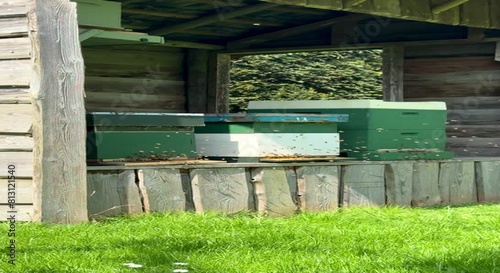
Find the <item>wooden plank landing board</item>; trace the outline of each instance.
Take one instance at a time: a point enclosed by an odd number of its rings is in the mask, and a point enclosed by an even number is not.
[[[380,165],[360,165],[342,166],[343,192],[343,199],[341,200],[344,206],[354,206],[385,205],[385,196],[384,165]]]
[[[479,202],[488,203],[496,202],[500,202],[500,161],[483,161],[481,162],[476,162],[475,167],[476,179]]]
[[[149,205],[149,211],[154,212],[171,212],[186,211],[186,195],[183,189],[182,183],[181,174],[179,169],[145,169],[143,171],[144,175],[143,182],[146,188],[147,195],[143,195],[143,197],[147,196]]]
[[[407,206],[411,206],[412,196],[413,172],[413,162],[401,162],[386,164],[385,167],[386,192],[387,200],[387,205]]]
[[[15,167],[17,177],[33,177],[33,152],[0,152],[0,167],[6,170],[8,165],[14,165]],[[0,177],[6,177],[7,173],[0,173]]]
[[[135,183],[135,174],[133,170],[129,170],[127,171],[95,172],[89,172],[87,176],[87,182],[88,210],[90,218],[100,218],[108,216],[116,216],[126,214],[142,213],[143,211],[138,187]]]
[[[317,167],[300,167],[296,169],[298,189],[298,196],[300,203],[301,211],[326,211],[338,208],[339,200],[339,166],[319,166]]]
[[[191,180],[192,184],[193,198],[194,205],[196,212],[217,211],[222,211],[226,213],[235,213],[243,211],[254,210],[254,204],[251,192],[248,174],[245,168],[226,168],[224,169],[198,169],[190,171]]]
[[[419,162],[414,164],[413,169],[413,174],[412,178],[413,182],[412,187],[412,199],[411,204],[418,207],[425,206],[435,206],[441,204],[441,199],[439,187],[438,183],[439,175],[439,163],[421,163]]]
[[[440,163],[439,181],[439,188],[443,205],[453,205],[477,203],[478,199],[474,174],[474,162],[460,162]]]
[[[290,216],[296,213],[299,209],[295,201],[296,200],[297,184],[295,177],[295,171],[291,168],[276,167],[274,168],[253,168],[251,174],[254,187],[254,193],[256,197],[256,206],[259,213],[273,217]]]

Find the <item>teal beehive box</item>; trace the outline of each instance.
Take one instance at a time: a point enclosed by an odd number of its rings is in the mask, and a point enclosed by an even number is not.
[[[151,113],[127,113],[105,112],[87,113],[87,159],[91,161],[110,161],[119,160],[136,161],[182,159],[193,159],[197,158],[194,127],[204,126],[204,114],[191,114]]]
[[[370,160],[433,159],[453,158],[453,153],[445,151],[446,141],[446,121],[447,117],[446,106],[444,102],[386,102],[379,100],[340,100],[336,101],[258,101],[250,102],[248,110],[251,113],[310,113],[337,114],[349,114],[349,122],[338,124],[341,141],[340,148],[342,153],[354,158]]]

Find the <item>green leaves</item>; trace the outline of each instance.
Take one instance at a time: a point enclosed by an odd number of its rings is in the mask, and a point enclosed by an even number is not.
[[[366,51],[340,51],[305,53],[295,53],[268,55],[247,56],[234,61],[231,73],[230,98],[231,112],[241,112],[246,110],[248,101],[255,100],[305,100],[348,99],[370,99],[381,98],[382,92],[381,51],[377,50]]]

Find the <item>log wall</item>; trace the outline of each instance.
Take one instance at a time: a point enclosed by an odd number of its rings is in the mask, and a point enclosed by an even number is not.
[[[31,45],[28,33],[27,0],[0,0],[0,186],[0,220],[7,220],[7,186],[8,166],[13,164],[16,168],[16,194],[17,210],[16,219],[21,220],[31,220],[33,213],[33,141],[31,129],[33,123],[32,108],[29,89],[31,74]]]
[[[82,49],[86,68],[85,73],[86,110],[90,112],[101,111],[142,112],[186,112],[186,104],[184,70],[185,52],[181,49],[158,46],[109,46],[107,47],[88,47]]]
[[[382,206],[386,205],[422,207],[500,202],[499,161],[448,160],[440,162],[436,161],[404,161],[360,163],[306,163],[301,165],[285,164],[246,164],[242,163],[228,164],[167,167],[145,167],[141,169],[106,170],[114,167],[91,167],[88,174],[89,200],[89,217],[94,218],[132,213],[150,212],[171,213],[183,211],[193,211],[198,212],[217,211],[231,214],[246,211],[255,211],[261,214],[275,217],[290,216],[303,211],[327,211],[350,206]]]
[[[448,124],[447,128],[448,142],[448,149],[460,156],[500,156],[500,62],[495,61],[495,43],[483,43],[481,44],[407,47],[405,51],[404,74],[404,101],[445,101],[448,108]]]

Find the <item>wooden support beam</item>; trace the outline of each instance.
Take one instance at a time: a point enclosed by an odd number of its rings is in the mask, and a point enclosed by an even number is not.
[[[201,43],[184,41],[179,41],[167,40],[163,43],[158,45],[161,46],[175,47],[184,48],[202,49],[215,50],[221,50],[225,48],[224,46],[212,44]]]
[[[190,19],[197,17],[195,15],[178,13],[168,12],[152,11],[148,10],[136,9],[122,9],[122,13],[126,14],[141,15],[151,16],[169,18]]]
[[[452,1],[445,2],[436,6],[432,7],[432,13],[437,14],[439,14],[453,8],[461,5],[469,1],[470,0],[450,0]]]
[[[281,30],[263,34],[249,37],[229,42],[229,47],[236,47],[243,44],[252,44],[265,42],[271,40],[281,39],[282,38],[307,32],[339,23],[349,21],[357,21],[365,19],[371,16],[368,15],[349,15],[345,16],[334,18],[296,27]]]
[[[279,5],[277,4],[261,3],[262,4],[257,4],[240,8],[237,8],[231,11],[224,13],[219,13],[206,16],[195,19],[191,21],[172,26],[165,27],[152,31],[151,34],[156,35],[169,35],[167,34],[182,32],[183,30],[192,29],[198,27],[215,23],[221,21],[227,20],[268,9]]]
[[[230,55],[226,54],[212,54],[209,58],[208,90],[207,105],[208,103],[207,109],[208,113],[225,113],[229,111],[229,91],[230,75],[231,59]]]
[[[72,3],[67,0],[35,0],[31,2],[29,10],[33,68],[30,90],[33,97],[34,113],[33,131],[34,143],[34,176],[35,194],[34,201],[35,219],[51,223],[76,223],[88,221],[87,208],[87,179],[86,160],[84,90],[84,65],[78,35],[78,27],[76,15],[76,3]]]
[[[382,56],[383,60],[382,66],[383,76],[383,97],[385,101],[403,101],[403,75],[404,53],[404,47],[400,46],[393,46],[384,48]]]
[[[205,50],[193,49],[187,51],[187,82],[186,91],[188,103],[188,112],[193,113],[207,113],[207,100],[208,78],[209,51]]]

